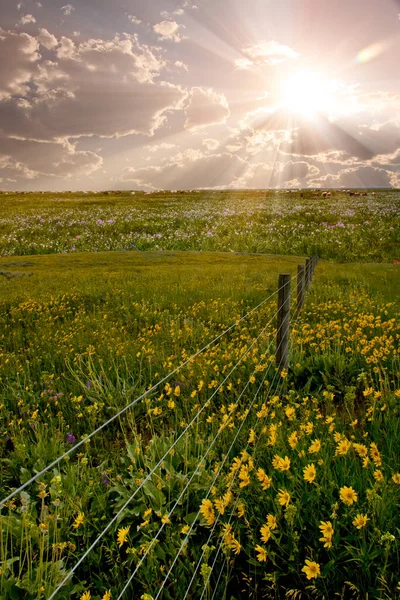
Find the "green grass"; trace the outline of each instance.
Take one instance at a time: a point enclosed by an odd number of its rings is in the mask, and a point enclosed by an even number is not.
[[[287,380],[275,370],[274,353],[276,296],[169,381],[120,417],[71,457],[41,478],[3,512],[0,521],[0,598],[35,599],[46,598],[162,458],[164,463],[136,495],[116,523],[80,567],[58,597],[77,599],[89,589],[93,600],[100,600],[109,588],[115,599],[128,575],[133,572],[190,479],[195,478],[135,576],[135,594],[149,593],[154,597],[185,537],[182,527],[190,526],[187,552],[181,556],[162,597],[166,600],[183,596],[198,560],[201,566],[190,593],[193,599],[213,592],[220,569],[224,570],[216,596],[222,598],[334,598],[396,598],[400,487],[391,478],[400,471],[399,456],[400,432],[398,424],[400,388],[398,301],[400,286],[397,264],[338,264],[320,261],[303,312],[292,322],[292,357]],[[277,289],[278,273],[294,273],[305,257],[250,254],[166,251],[162,252],[115,252],[9,257],[0,258],[0,364],[0,486],[4,491],[17,486],[71,447],[70,436],[81,439]],[[365,466],[352,446],[346,455],[336,454],[335,431],[351,443],[378,445],[382,464]],[[203,500],[223,498],[230,480],[232,496],[223,515],[212,506],[215,530],[212,536],[204,514],[195,519]],[[323,548],[319,523],[331,520],[335,531],[332,549]],[[301,570],[306,559],[317,561],[323,576],[309,582]],[[274,514],[279,525],[265,544],[259,536],[268,514]],[[351,485],[358,493],[358,502],[349,508],[340,499],[340,488]],[[303,481],[303,468],[313,461],[318,473],[314,484]],[[275,455],[291,458],[290,471],[279,471],[272,464]],[[352,523],[358,513],[368,515],[367,527],[358,531]],[[272,479],[271,486],[263,491],[257,472],[262,468]],[[280,488],[291,494],[290,504],[285,509],[277,499]],[[314,438],[322,441],[321,451],[314,456],[307,451]],[[265,333],[246,356],[242,355],[272,318]],[[266,546],[267,562],[257,560],[257,545]],[[117,530],[129,527],[125,543],[117,544]],[[242,463],[233,480],[228,479],[236,457]],[[216,434],[218,439],[203,464],[201,459]],[[292,449],[287,438],[297,431],[298,445]],[[203,412],[185,434],[185,429],[203,406]],[[213,570],[209,571],[222,540],[223,546]],[[183,433],[173,455],[167,449]],[[225,383],[224,379],[237,361],[242,361]],[[217,468],[222,471],[208,496]],[[227,525],[232,525],[233,538],[226,537]],[[240,544],[240,553],[235,555],[233,539]],[[236,507],[242,502],[244,513],[239,518]],[[383,481],[376,481],[376,470],[382,471]],[[262,392],[251,405],[259,384]],[[210,547],[203,556],[202,545]]]
[[[1,194],[0,239],[0,256],[30,255],[35,254],[134,250],[171,251],[189,250],[196,251],[223,251],[291,255],[317,255],[324,259],[346,262],[392,262],[400,259],[400,190],[368,192],[367,196],[351,196],[343,191],[333,191],[331,196],[323,197],[321,192],[308,190],[294,193],[252,190],[248,191],[161,192],[149,194],[138,192],[132,197],[128,191],[117,194],[17,194]]]

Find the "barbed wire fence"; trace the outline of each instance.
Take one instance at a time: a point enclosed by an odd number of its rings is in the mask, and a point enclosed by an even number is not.
[[[289,365],[290,339],[290,306],[292,298],[296,298],[296,308],[292,316],[292,323],[296,319],[304,303],[306,292],[310,285],[317,262],[317,257],[310,257],[304,265],[298,265],[296,286],[291,296],[290,289],[291,275],[279,275],[278,289],[253,308],[170,372],[107,420],[17,488],[13,490],[0,501],[0,509],[17,496],[32,484],[39,481],[43,476],[76,451],[89,440],[115,421],[165,383],[204,352],[214,345],[241,323],[277,295],[278,305],[276,311],[242,354],[227,374],[155,465],[148,473],[114,516],[106,525],[47,598],[53,600],[106,534],[119,519],[130,504],[151,478],[166,458],[189,431],[238,367],[268,331],[276,319],[275,364],[276,368],[272,382],[265,393],[265,398],[274,395],[280,396],[285,386],[285,378],[281,376]],[[187,492],[225,428],[220,428],[209,443],[205,453],[198,458],[198,465],[186,483],[178,498],[167,514],[167,520],[161,526],[137,564],[125,582],[117,600],[127,597],[128,590],[144,561],[160,537],[166,524]],[[249,425],[251,411],[273,366],[272,362],[265,369],[259,385],[246,409],[246,414],[236,432],[231,443],[212,480],[204,499],[208,499],[230,456],[242,431]],[[182,552],[187,546],[190,535],[201,514],[199,509],[182,542],[154,599],[159,599]],[[187,598],[204,557],[204,549],[194,569],[183,600]],[[211,570],[204,584],[201,600],[204,596],[210,578],[223,546],[223,538],[219,544]],[[236,400],[234,406],[228,413],[229,420],[248,388],[251,381],[247,381]],[[210,543],[221,514],[218,514],[209,535],[206,545]],[[227,523],[232,521],[240,497],[239,493]],[[253,375],[257,373],[263,359],[263,354],[253,370]],[[262,419],[258,416],[251,428],[255,431]],[[231,489],[238,474],[238,469],[229,485]],[[219,585],[220,576],[215,584],[214,597]],[[271,349],[274,339],[267,344],[267,350]],[[254,455],[260,438],[258,437],[257,444],[253,447]],[[246,451],[250,445],[247,441]]]

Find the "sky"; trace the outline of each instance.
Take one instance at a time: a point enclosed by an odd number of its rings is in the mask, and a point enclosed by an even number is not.
[[[127,189],[138,190],[214,188],[257,188],[400,187],[400,0],[90,0],[0,0],[0,190],[92,190]]]

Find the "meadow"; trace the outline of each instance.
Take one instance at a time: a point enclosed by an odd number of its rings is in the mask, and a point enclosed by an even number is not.
[[[0,300],[0,477],[1,499],[66,452],[67,456],[4,505],[0,514],[0,599],[106,600],[135,597],[144,600],[321,598],[400,599],[399,555],[400,443],[399,265],[392,262],[398,257],[399,193],[387,192],[366,198],[338,196],[322,200],[311,193],[220,193],[186,194],[183,210],[169,194],[163,219],[162,195],[58,196],[26,194],[16,200],[7,195],[1,219]],[[274,356],[278,273],[292,274],[291,356],[288,371],[277,370]],[[315,248],[326,259],[319,262],[302,311],[295,309],[296,269]],[[189,358],[224,331],[229,330],[195,358]],[[128,236],[144,251],[129,251]],[[110,418],[111,422],[96,435],[87,437]],[[74,251],[64,232],[74,237]],[[153,386],[173,372],[159,387]]]
[[[129,192],[109,193],[13,194],[0,194],[2,211],[0,218],[0,256],[33,254],[141,250],[165,251],[169,250],[222,251],[293,255],[317,255],[322,258],[345,262],[391,262],[400,255],[400,192],[384,190],[368,193],[367,197],[350,195],[344,191],[337,191],[324,198],[320,191],[301,191],[290,193],[283,191],[244,191],[211,191],[135,193],[132,197]]]

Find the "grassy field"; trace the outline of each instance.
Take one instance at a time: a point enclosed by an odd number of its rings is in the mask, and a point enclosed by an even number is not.
[[[398,411],[399,377],[397,303],[400,285],[397,265],[341,265],[320,261],[304,311],[293,320],[291,369],[283,377],[275,370],[273,352],[276,297],[271,299],[204,353],[82,447],[9,504],[1,519],[1,598],[47,598],[69,570],[134,493],[134,498],[56,597],[79,598],[90,591],[92,598],[103,598],[109,589],[115,599],[135,567],[134,589],[155,597],[176,554],[181,553],[161,597],[182,598],[198,563],[189,598],[217,591],[217,597],[330,597],[331,590],[360,597],[395,598],[397,559],[399,443]],[[304,258],[220,253],[114,253],[2,257],[0,282],[2,447],[1,488],[16,487],[64,452],[276,290],[278,272],[294,273]],[[309,581],[302,569],[307,559],[320,565],[322,576]],[[359,495],[351,506],[340,499],[340,490],[351,487]],[[334,533],[321,542],[320,523],[331,523]],[[182,434],[171,454],[168,447]],[[228,377],[230,371],[239,360],[241,365]]]
[[[398,194],[350,198],[341,193],[321,201],[320,194],[248,193],[240,192],[177,195],[113,196],[39,195],[5,196],[0,237],[5,240],[0,267],[0,500],[64,453],[72,452],[4,505],[0,513],[0,599],[48,600],[53,592],[62,600],[105,600],[136,597],[142,600],[227,599],[400,599],[399,555],[400,443],[399,265],[392,263],[398,252]],[[275,367],[276,295],[278,273],[292,274],[291,360],[287,373]],[[314,234],[324,259],[319,262],[302,312],[295,310],[296,265],[304,263],[309,237],[300,230],[317,231],[321,218],[345,225]],[[147,237],[151,228],[166,238],[148,238],[144,248],[152,248],[163,239],[161,252],[120,251],[122,235]],[[82,244],[74,249],[65,245],[64,228]],[[231,327],[229,331],[190,361],[190,356]],[[89,440],[87,436],[109,419],[113,421]],[[239,253],[231,250],[235,222]],[[350,221],[354,224],[351,255],[348,229]],[[96,224],[97,219],[116,219],[102,228]],[[110,251],[98,241],[107,233]],[[173,375],[153,390],[153,386],[172,371]],[[250,253],[254,251],[279,251],[281,255]],[[367,250],[379,263],[368,262]],[[246,319],[238,320],[260,304]]]
[[[333,191],[331,196],[323,197],[320,191],[307,191],[288,193],[284,191],[197,191],[180,193],[160,192],[149,194],[137,191],[133,197],[129,192],[100,194],[1,194],[0,199],[2,211],[0,217],[0,256],[88,251],[157,250],[174,250],[252,252],[291,255],[317,255],[322,258],[345,262],[392,262],[400,259],[400,190],[369,192],[367,197],[350,195],[343,191]]]

